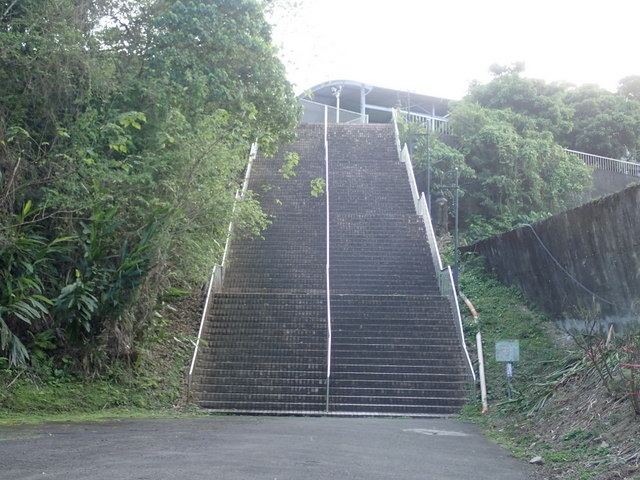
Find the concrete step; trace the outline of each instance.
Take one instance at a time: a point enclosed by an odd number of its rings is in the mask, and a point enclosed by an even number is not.
[[[422,220],[415,215],[404,166],[398,162],[390,126],[338,126],[330,126],[331,259],[333,336],[332,371],[329,414],[438,415],[456,413],[462,406],[468,387],[459,340],[448,301],[439,296],[437,282]],[[222,412],[326,413],[327,322],[325,280],[326,198],[310,196],[310,179],[324,177],[322,126],[301,127],[298,139],[283,150],[300,154],[295,176],[285,180],[277,171],[283,163],[283,152],[272,158],[258,158],[253,169],[250,184],[272,221],[261,239],[234,238],[223,293],[216,295],[204,330],[205,336],[196,370],[197,400],[202,407]]]

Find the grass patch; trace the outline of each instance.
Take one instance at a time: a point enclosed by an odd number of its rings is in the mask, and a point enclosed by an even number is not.
[[[529,397],[531,383],[539,378],[541,374],[552,369],[560,363],[564,355],[550,337],[549,333],[552,328],[549,321],[528,302],[517,289],[503,285],[496,277],[487,274],[482,260],[468,255],[460,270],[460,288],[472,301],[479,315],[479,321],[477,325],[466,310],[461,309],[465,314],[465,331],[475,354],[475,336],[479,328],[482,334],[485,359],[485,365],[488,381],[488,399],[498,411],[510,412],[515,408],[522,408]],[[495,342],[499,340],[518,340],[520,349],[520,362],[514,362],[514,376],[511,382],[513,400],[509,400],[505,363],[495,361]]]
[[[4,426],[27,425],[36,425],[44,423],[61,422],[72,422],[76,423],[93,422],[103,422],[130,419],[180,418],[208,415],[197,410],[173,409],[161,409],[155,410],[126,407],[120,407],[84,413],[76,411],[72,411],[63,413],[44,413],[40,412],[27,414],[11,413],[0,412],[0,427]]]
[[[182,302],[183,308],[172,309],[173,316],[182,320],[169,322],[148,341],[135,364],[124,363],[112,365],[99,375],[87,377],[80,372],[55,370],[48,361],[21,370],[2,368],[0,363],[0,424],[31,424],[52,421],[93,421],[102,419],[171,417],[183,414],[192,416],[196,410],[186,403],[186,375],[194,345],[188,340],[197,326],[199,302],[193,299]]]
[[[140,383],[134,382],[127,384],[119,380],[100,379],[91,381],[76,380],[72,378],[43,381],[31,374],[26,378],[17,380],[9,387],[5,386],[3,390],[0,412],[5,413],[11,412],[26,415],[35,413],[54,414],[70,412],[86,413],[121,407],[126,408],[154,408],[171,406],[172,396],[165,393],[158,394],[145,387],[146,382]]]

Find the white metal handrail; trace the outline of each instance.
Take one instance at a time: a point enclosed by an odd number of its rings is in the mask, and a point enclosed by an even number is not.
[[[393,115],[394,126],[396,137],[396,144],[399,154],[399,158],[401,162],[405,163],[416,212],[424,221],[427,237],[427,241],[430,247],[432,254],[434,266],[439,277],[439,288],[441,295],[446,296],[450,301],[452,308],[452,312],[456,317],[456,327],[460,332],[462,340],[462,345],[466,358],[468,367],[475,382],[476,376],[465,341],[462,320],[458,304],[458,298],[450,266],[443,270],[442,262],[438,248],[436,239],[432,224],[429,210],[424,195],[418,196],[418,191],[410,156],[406,145],[400,150],[399,130],[397,124],[397,111],[394,110]]]
[[[305,99],[299,99],[300,103],[304,108],[302,123],[323,123],[323,115],[327,114],[327,121],[329,121],[329,117],[336,120],[330,123],[368,123],[369,116],[356,112],[342,108],[339,109],[335,107]]]
[[[428,130],[450,135],[451,129],[447,119],[408,111],[401,110],[401,112],[409,122],[424,125]]]
[[[443,266],[435,233],[425,195],[423,192],[420,198],[418,213],[422,218],[424,223],[431,251],[434,258],[434,265],[437,269],[439,271],[443,270]]]
[[[326,283],[327,305],[327,361],[326,384],[326,411],[329,412],[329,400],[331,372],[332,340],[331,294],[330,285],[330,222],[329,173],[329,160],[328,137],[328,109],[325,105],[324,140],[325,162],[325,191],[326,213]]]
[[[566,152],[577,156],[587,165],[592,165],[601,170],[632,176],[640,177],[640,164],[632,162],[601,156],[569,149],[565,149]]]
[[[419,209],[419,201],[420,197],[415,176],[411,162],[410,155],[406,143],[401,150],[400,161],[404,163],[407,169],[408,177],[409,182],[415,209],[417,213]]]
[[[453,312],[457,321],[455,322],[456,328],[460,336],[463,347],[463,350],[467,361],[467,365],[475,384],[476,380],[476,374],[473,367],[470,355],[467,347],[462,320],[462,316],[459,307],[458,296],[456,290],[451,266],[448,266],[439,272],[439,281],[441,293],[448,298]]]
[[[233,230],[233,218],[237,208],[237,203],[242,200],[247,192],[251,169],[257,155],[257,142],[254,142],[251,147],[242,188],[236,192],[234,203],[232,210],[232,219],[229,224],[227,234],[223,256],[221,264],[213,267],[208,286],[197,338],[195,342],[194,351],[188,375],[188,390],[189,396],[191,391],[193,378],[203,332],[213,300],[214,294],[221,291],[224,280],[225,266],[228,255],[231,237]]]
[[[200,324],[197,338],[195,344],[194,352],[191,363],[188,375],[188,392],[191,392],[193,376],[202,336],[213,298],[213,293],[220,290],[222,285],[222,267],[219,265],[215,265],[212,272],[208,285],[207,293]]]
[[[427,240],[430,248],[435,269],[439,272],[443,268],[439,251],[429,211],[424,194],[419,195],[416,181],[408,149],[405,144],[402,150],[401,155],[401,160],[405,165],[416,212],[422,218],[427,234]]]
[[[398,112],[395,108],[392,111],[392,116],[394,128],[395,136],[395,141],[398,158],[401,162],[402,160],[402,148],[399,131],[397,118]]]

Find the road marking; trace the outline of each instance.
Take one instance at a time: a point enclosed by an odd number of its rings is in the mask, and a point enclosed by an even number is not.
[[[462,437],[469,436],[468,434],[461,432],[450,431],[430,429],[424,429],[416,428],[414,429],[403,429],[404,432],[416,433],[424,435],[429,435],[436,436],[434,435],[445,436],[457,436]]]

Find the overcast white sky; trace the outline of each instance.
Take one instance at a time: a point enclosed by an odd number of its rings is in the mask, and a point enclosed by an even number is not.
[[[489,81],[488,69],[492,63],[509,64],[518,61],[525,61],[525,76],[551,81],[563,81],[578,85],[594,83],[615,92],[620,79],[630,75],[640,75],[640,0],[334,0],[301,0],[298,9],[274,16],[274,39],[296,93],[328,80],[343,79],[361,81],[374,85],[455,99],[462,98],[473,80]]]

